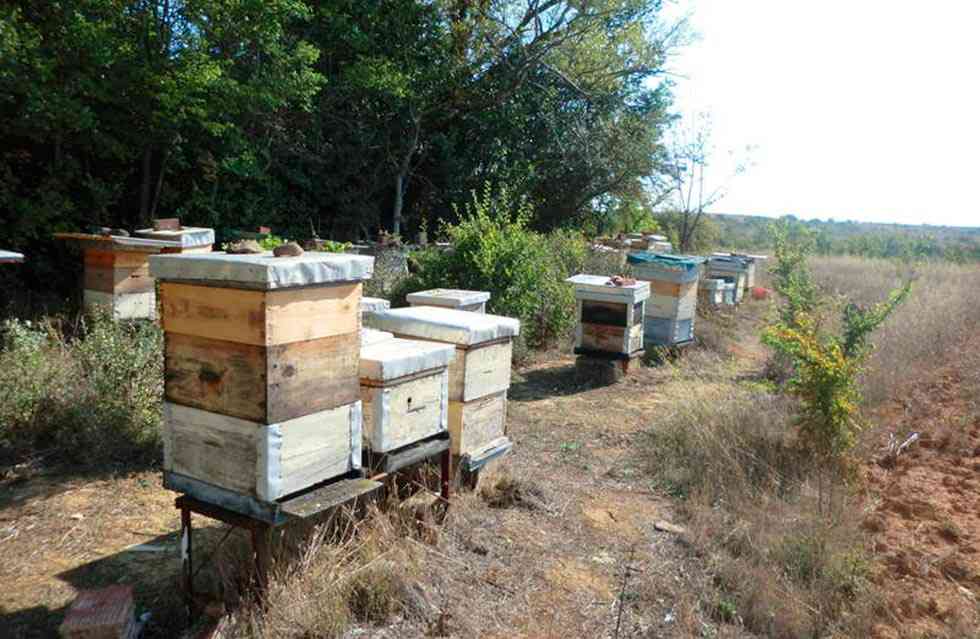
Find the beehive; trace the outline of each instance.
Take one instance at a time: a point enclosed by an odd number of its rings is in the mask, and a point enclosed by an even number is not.
[[[699,290],[700,303],[713,306],[719,306],[724,304],[724,292],[726,285],[725,279],[715,278],[705,278],[700,281]]]
[[[650,297],[646,304],[644,323],[644,338],[646,345],[674,346],[690,342],[694,336],[694,321],[698,297],[698,284],[700,268],[704,258],[652,253],[635,253],[628,256],[635,278],[649,282]]]
[[[708,261],[706,271],[706,277],[721,278],[735,285],[734,295],[736,303],[740,303],[749,286],[750,276],[754,283],[755,261],[747,257],[730,254],[720,255],[715,254]]]
[[[83,302],[86,307],[101,306],[111,309],[114,319],[154,319],[156,315],[155,281],[149,274],[148,262],[150,255],[161,253],[176,253],[210,252],[214,241],[214,231],[210,229],[186,227],[178,231],[164,232],[166,236],[148,237],[109,236],[78,233],[59,233],[54,237],[76,243],[82,248],[84,263]],[[140,233],[159,234],[150,229]]]
[[[643,325],[646,302],[650,295],[650,285],[644,281],[636,281],[623,286],[611,285],[611,277],[579,274],[565,280],[574,285],[578,319],[575,338],[575,353],[586,355],[604,355],[626,359],[643,349]]]
[[[165,484],[185,491],[199,487],[205,500],[212,486],[234,494],[238,503],[271,502],[325,480],[358,470],[361,464],[361,410],[359,378],[361,281],[371,276],[373,259],[360,256],[308,253],[299,257],[275,258],[271,254],[235,255],[215,253],[150,257],[150,273],[160,281],[162,327],[165,332],[165,416],[163,429]]]
[[[448,393],[449,379],[448,366],[455,354],[454,345],[382,336],[391,335],[383,332],[380,337],[369,334],[362,342],[359,371],[363,406],[363,424],[364,444],[374,453],[387,453],[448,430]]]
[[[515,319],[443,308],[422,306],[398,309],[365,317],[365,322],[373,328],[393,333],[397,337],[452,344],[457,352],[449,367],[449,428],[454,455],[478,458],[489,451],[510,444],[506,437],[506,394],[510,384],[512,340],[519,332],[519,322]]]
[[[486,302],[490,299],[490,292],[453,289],[432,289],[424,291],[408,294],[406,300],[410,306],[434,306],[481,313],[485,313]]]

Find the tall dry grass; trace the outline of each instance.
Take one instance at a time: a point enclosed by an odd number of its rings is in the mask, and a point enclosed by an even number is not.
[[[853,257],[824,257],[812,260],[813,275],[822,289],[833,295],[841,295],[856,303],[866,305],[882,301],[907,278],[914,278],[913,295],[871,336],[875,349],[862,380],[866,401],[872,405],[882,402],[901,392],[902,386],[938,365],[968,337],[980,330],[980,264],[961,265],[944,262],[929,262],[913,264],[884,260]]]

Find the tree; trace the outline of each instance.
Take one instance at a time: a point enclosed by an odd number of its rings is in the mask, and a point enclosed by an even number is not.
[[[681,123],[672,130],[663,171],[667,178],[671,196],[665,206],[679,218],[677,233],[677,249],[683,253],[694,250],[693,244],[699,228],[704,222],[705,211],[725,197],[732,179],[743,173],[747,167],[745,160],[736,159],[730,175],[720,180],[709,173],[715,151],[712,141],[712,126],[710,114],[700,113],[689,123]]]

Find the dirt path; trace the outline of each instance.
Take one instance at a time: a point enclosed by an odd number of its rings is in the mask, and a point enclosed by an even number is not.
[[[913,386],[904,400],[893,402],[878,418],[891,426],[880,433],[879,444],[883,447],[891,437],[902,442],[914,431],[922,438],[899,457],[895,465],[871,463],[867,468],[869,511],[862,526],[872,534],[874,552],[879,569],[875,579],[884,599],[884,622],[877,628],[879,637],[979,637],[980,619],[980,432],[980,338],[955,352],[955,360],[929,379]],[[874,457],[881,460],[885,455],[880,450]]]

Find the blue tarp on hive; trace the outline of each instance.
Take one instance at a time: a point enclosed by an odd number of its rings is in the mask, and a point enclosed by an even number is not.
[[[627,255],[628,262],[632,264],[656,266],[671,270],[683,270],[687,271],[695,269],[701,264],[705,262],[706,258],[696,256],[692,256],[645,252],[635,252]]]

